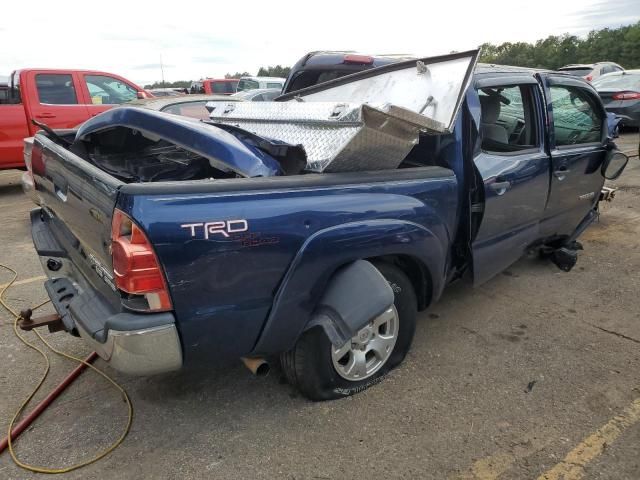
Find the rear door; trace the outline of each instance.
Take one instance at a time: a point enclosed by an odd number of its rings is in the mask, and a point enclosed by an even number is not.
[[[80,72],[79,74],[82,90],[83,100],[86,104],[90,116],[94,116],[117,105],[122,104],[138,98],[138,89],[123,79],[115,76],[99,72]]]
[[[484,210],[481,225],[472,245],[474,284],[482,283],[507,267],[521,257],[528,247],[539,238],[539,222],[543,214],[548,194],[550,160],[544,145],[542,109],[542,100],[539,84],[533,76],[516,77],[498,77],[476,80],[476,88],[481,107],[480,126],[481,147],[474,160],[484,184]]]
[[[550,196],[544,214],[541,231],[544,236],[559,236],[570,235],[595,204],[605,180],[599,170],[606,155],[606,113],[596,92],[593,88],[581,81],[557,75],[544,75],[546,101],[550,116],[549,139],[552,167],[550,182]]]
[[[26,72],[28,86],[29,104],[28,111],[32,118],[46,124],[52,128],[73,128],[83,122],[89,117],[89,113],[82,101],[77,74],[70,71],[40,70]],[[33,133],[38,128],[30,127]],[[25,88],[25,81],[23,77],[22,82]],[[22,94],[25,95],[24,88]]]

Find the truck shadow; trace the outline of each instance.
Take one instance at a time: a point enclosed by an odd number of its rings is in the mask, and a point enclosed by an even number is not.
[[[233,405],[232,411],[242,408],[246,413],[255,410],[260,411],[266,408],[300,408],[311,405],[319,405],[305,399],[292,387],[286,381],[277,359],[270,359],[271,371],[267,377],[255,377],[244,367],[238,358],[238,362],[195,367],[173,373],[140,379],[131,385],[134,395],[141,401],[160,408],[167,407],[172,403],[186,403],[194,407],[193,413],[197,416],[198,410],[219,409],[225,405]],[[557,269],[548,262],[534,258],[524,258],[502,273],[479,288],[474,288],[469,281],[460,281],[448,288],[439,302],[429,309],[418,314],[418,322],[416,335],[408,360],[415,356],[421,357],[430,349],[436,347],[434,343],[443,340],[433,336],[433,329],[458,329],[462,319],[453,319],[460,304],[465,304],[471,309],[479,296],[491,296],[493,291],[500,290],[504,282],[511,282],[521,276],[541,276]]]
[[[365,422],[371,404],[378,408],[395,407],[400,400],[410,397],[426,406],[438,398],[438,385],[452,385],[453,391],[468,379],[477,358],[499,358],[507,350],[513,353],[527,349],[536,331],[536,323],[525,318],[528,307],[516,303],[510,304],[507,295],[516,295],[531,282],[548,282],[549,275],[559,272],[556,267],[536,258],[524,258],[479,288],[473,288],[469,282],[459,282],[449,287],[440,301],[430,309],[419,314],[417,328],[412,348],[404,363],[379,384],[352,397],[334,401],[316,403],[309,401],[286,382],[277,362],[271,362],[271,373],[266,377],[254,377],[240,362],[221,365],[209,365],[164,375],[137,379],[126,385],[136,409],[136,423],[152,438],[169,429],[172,433],[170,444],[215,442],[232,445],[237,450],[261,432],[286,432],[292,442],[307,442],[312,437],[323,441],[327,432],[320,427],[325,421],[337,424]],[[391,415],[388,428],[393,428],[394,421]],[[536,345],[535,349],[544,350],[544,346]]]
[[[8,183],[0,182],[0,196],[15,196],[20,197],[22,194],[22,188],[18,179],[18,183]]]

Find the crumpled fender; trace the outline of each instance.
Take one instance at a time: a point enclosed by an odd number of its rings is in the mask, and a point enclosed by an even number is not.
[[[431,297],[434,301],[440,296],[444,287],[445,272],[448,255],[448,238],[441,238],[435,232],[421,225],[408,221],[388,219],[379,219],[342,224],[319,231],[307,239],[292,262],[276,294],[272,309],[254,349],[254,353],[269,354],[290,350],[304,330],[317,303],[324,292],[328,281],[338,268],[353,261],[386,255],[408,255],[421,261],[430,274],[432,288]]]
[[[257,147],[244,143],[229,132],[193,119],[136,107],[123,106],[105,111],[82,124],[76,135],[76,141],[86,140],[91,134],[117,127],[124,127],[139,131],[145,136],[155,140],[162,139],[207,158],[214,167],[232,171],[244,177],[264,177],[282,175],[282,170],[277,160]]]
[[[394,293],[389,284],[380,272],[371,263],[364,260],[356,260],[338,270],[332,277],[314,312],[313,317],[304,329],[320,325],[324,330],[332,344],[337,348],[342,346],[354,336],[373,319],[377,318],[394,304]]]

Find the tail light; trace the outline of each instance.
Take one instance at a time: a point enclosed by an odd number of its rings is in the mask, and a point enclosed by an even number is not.
[[[587,75],[585,78],[585,80],[590,81],[588,82],[592,81],[593,77],[593,75]]]
[[[374,59],[370,56],[349,54],[344,56],[343,63],[348,64],[354,64],[369,65],[373,64]]]
[[[159,312],[171,310],[172,306],[165,278],[152,246],[143,231],[122,211],[115,208],[112,223],[112,262],[116,287],[120,290],[135,297],[143,298],[147,301],[140,306],[140,302],[135,302],[135,307],[130,306],[134,303],[130,302],[126,305],[138,310]]]
[[[625,92],[620,92],[613,95],[612,98],[614,100],[639,100],[640,98],[640,93],[638,92],[627,91]]]
[[[33,141],[31,149],[29,155],[25,155],[25,163],[28,170],[33,175],[34,172],[40,175],[44,175],[44,164],[43,153],[41,145]],[[26,149],[26,142],[25,147]]]

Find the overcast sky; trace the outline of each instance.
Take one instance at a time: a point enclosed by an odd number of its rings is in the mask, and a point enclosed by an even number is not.
[[[473,48],[484,42],[531,41],[553,34],[570,33],[583,36],[592,29],[625,25],[640,20],[640,0],[537,0],[533,1],[499,0],[429,2],[425,0],[366,1],[328,0],[309,2],[294,0],[223,2],[217,0],[166,3],[111,0],[107,2],[32,0],[26,3],[15,1],[4,2],[0,19],[0,77],[17,68],[45,67],[96,69],[120,74],[142,85],[161,79],[160,60],[162,56],[165,80],[170,81],[223,76],[226,72],[245,71],[255,73],[261,65],[291,65],[308,51],[324,49],[356,50],[368,53],[408,53],[423,56]]]

